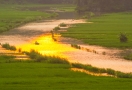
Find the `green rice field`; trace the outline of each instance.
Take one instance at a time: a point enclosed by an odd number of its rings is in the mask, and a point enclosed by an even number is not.
[[[72,66],[73,65],[64,61],[60,61],[61,58],[51,57],[42,57],[33,53],[32,54],[31,56],[37,56],[32,58],[35,60],[24,61],[18,60],[19,61],[15,60],[13,56],[1,56],[0,54],[0,90],[131,90],[132,83],[132,79],[130,78],[119,78],[103,76],[94,76],[84,73],[85,72],[73,71],[71,70]],[[131,44],[132,44],[131,40],[132,38],[131,33],[132,25],[132,13],[129,13],[125,12],[127,13],[122,13],[106,14],[99,17],[95,17],[87,21],[90,22],[94,22],[92,23],[74,25],[77,27],[73,27],[69,28],[68,32],[66,32],[62,33],[63,36],[68,37],[76,38],[81,40],[88,44],[105,46],[106,47],[131,48]],[[36,8],[40,7],[42,8],[45,6],[41,5],[0,5],[0,32],[3,32],[11,29],[18,26],[26,23],[43,19],[48,18],[53,16],[52,14],[36,10],[30,10],[27,8]],[[120,33],[125,33],[129,40],[125,43],[120,43],[119,38]],[[63,11],[73,11],[74,7],[72,6],[70,7],[64,7],[60,9]],[[45,59],[49,59],[47,61],[47,63]],[[51,6],[56,7],[56,5]],[[57,7],[60,8],[58,5]],[[27,9],[24,8],[26,7]]]
[[[0,4],[0,32],[3,32],[14,28],[23,24],[27,24],[25,23],[41,20],[47,18],[52,18],[56,16],[58,14],[56,13],[51,13],[45,12],[45,9],[47,9],[47,7],[52,9],[65,11],[66,13],[66,11],[69,12],[74,10],[75,8],[75,6],[71,5],[66,6],[68,5],[39,5],[35,4],[37,5],[32,4],[16,5],[11,4],[7,5],[9,4],[3,4],[5,5]]]
[[[73,27],[69,28],[67,32],[62,33],[62,35],[66,37],[70,37],[79,39],[88,44],[93,45],[98,45],[106,47],[110,47],[123,48],[131,48],[132,46],[132,13],[130,12],[122,12],[124,13],[119,13],[105,14],[97,17],[93,17],[87,21],[92,23],[78,24]],[[119,38],[121,33],[123,33],[128,39],[128,41],[124,43],[120,42],[120,40]]]
[[[97,77],[98,76],[93,76],[83,73],[79,72],[75,72],[70,70],[71,66],[70,64],[59,64],[42,62],[24,61],[13,61],[11,57],[0,56],[0,60],[2,59],[4,61],[0,61],[0,72],[1,72],[0,77],[0,90],[54,90],[78,90],[131,90],[132,83],[132,79],[122,78],[106,77],[101,76]],[[9,61],[10,59],[10,63]]]
[[[17,10],[16,6],[14,5],[9,5],[9,6],[7,5],[3,6],[2,4],[0,7],[0,32],[3,32],[11,29],[23,24],[33,21],[40,20],[44,18],[50,17],[50,14],[44,12],[34,11],[23,11]]]

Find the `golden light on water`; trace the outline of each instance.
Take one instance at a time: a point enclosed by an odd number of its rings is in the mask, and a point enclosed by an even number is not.
[[[24,51],[28,51],[28,53],[31,49],[35,50],[44,55],[51,55],[52,56],[53,55],[62,57],[66,57],[67,56],[63,55],[63,52],[66,52],[76,50],[69,45],[63,44],[56,42],[53,40],[51,35],[43,35],[33,40],[29,43],[16,46],[18,47],[16,48],[21,48],[23,52]],[[37,44],[35,44],[36,41]]]

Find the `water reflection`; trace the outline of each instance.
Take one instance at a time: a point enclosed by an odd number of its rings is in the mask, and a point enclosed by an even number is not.
[[[53,37],[49,34],[47,35],[41,35],[40,37],[33,39],[35,40],[30,41],[30,43],[18,45],[17,48],[21,48],[23,52],[24,51],[31,51],[29,50],[33,49],[37,51],[44,55],[51,55],[60,56],[66,58],[66,57],[63,53],[63,52],[67,52],[77,50],[73,48],[72,49],[70,45],[59,43],[60,42],[56,42],[51,38]]]

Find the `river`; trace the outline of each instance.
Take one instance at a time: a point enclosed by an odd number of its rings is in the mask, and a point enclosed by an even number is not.
[[[72,39],[68,38],[64,38],[60,36],[58,36],[58,40],[56,41],[53,40],[50,33],[53,28],[57,26],[61,23],[72,24],[80,23],[84,23],[86,22],[82,20],[64,19],[56,19],[54,20],[46,20],[39,22],[29,23],[27,24],[14,29],[7,32],[2,33],[0,36],[0,42],[3,43],[8,43],[12,45],[14,45],[18,48],[20,48],[24,51],[29,51],[32,49],[34,49],[38,51],[43,54],[50,55],[55,55],[66,58],[71,62],[75,62],[85,64],[90,64],[93,66],[101,68],[110,68],[118,71],[127,72],[132,72],[132,62],[120,58],[114,55],[119,52],[121,51],[117,49],[110,49],[98,46],[93,46],[84,44],[77,40]],[[71,47],[71,42],[75,42],[80,45],[80,46],[88,49],[92,51],[89,52],[82,50],[76,49]],[[39,44],[40,45],[35,45],[36,40]],[[97,53],[91,52],[95,50],[96,50]],[[106,55],[101,54],[105,51]]]

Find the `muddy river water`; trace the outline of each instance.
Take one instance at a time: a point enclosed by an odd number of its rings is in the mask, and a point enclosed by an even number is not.
[[[77,43],[76,40],[73,40],[68,38],[62,39],[63,38],[59,36],[58,35],[59,39],[56,43],[52,38],[52,37],[50,33],[53,28],[57,26],[61,23],[71,24],[80,23],[85,23],[85,21],[83,20],[62,19],[61,19],[59,20],[47,20],[39,22],[31,23],[24,25],[14,29],[7,32],[2,33],[0,36],[0,43],[8,43],[22,49],[22,51],[29,51],[32,49],[36,50],[42,54],[51,55],[55,55],[66,58],[71,62],[75,62],[85,64],[90,64],[93,66],[103,68],[110,68],[118,71],[127,72],[132,72],[132,62],[130,61],[124,60],[120,58],[115,55],[116,53],[120,52],[120,50],[114,49],[110,49],[98,46],[94,46],[86,45],[81,43]],[[75,42],[81,46],[82,47],[91,50],[91,52],[88,52],[84,50],[82,50],[76,49],[71,47],[71,42]],[[40,45],[35,45],[36,40],[39,44]],[[93,51],[95,51],[95,49],[97,53],[92,52]],[[102,54],[104,52],[107,54]],[[68,39],[67,40],[67,41],[64,40]]]

